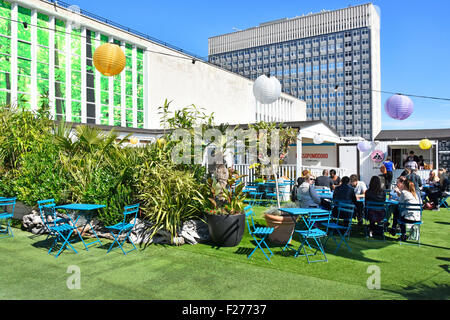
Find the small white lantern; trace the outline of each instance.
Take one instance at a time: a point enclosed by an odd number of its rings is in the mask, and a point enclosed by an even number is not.
[[[359,142],[357,146],[358,150],[363,153],[367,152],[371,150],[372,150],[372,145],[371,143],[367,141],[362,141],[364,142]]]
[[[316,134],[313,140],[314,144],[319,145],[323,143],[324,141],[323,137],[319,134]]]
[[[281,94],[281,84],[277,78],[269,76],[268,78],[266,75],[262,75],[257,78],[254,84],[253,88],[253,92],[256,99],[262,104],[269,104],[273,103],[278,100]]]

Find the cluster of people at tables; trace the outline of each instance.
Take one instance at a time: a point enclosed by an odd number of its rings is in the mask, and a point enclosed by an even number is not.
[[[391,183],[387,183],[385,175],[373,176],[368,186],[354,174],[349,177],[345,176],[341,178],[337,176],[335,170],[323,170],[322,176],[316,177],[307,170],[302,171],[302,176],[297,180],[296,193],[297,205],[302,208],[320,207],[331,210],[331,202],[324,197],[322,192],[318,193],[318,189],[326,189],[335,201],[349,202],[355,204],[355,212],[354,216],[358,222],[358,226],[363,226],[364,206],[366,202],[376,202],[385,203],[387,195],[393,201],[389,203],[388,218],[385,220],[386,211],[368,210],[366,218],[369,222],[369,236],[373,237],[377,224],[384,221],[389,221],[390,215],[393,215],[393,222],[389,232],[394,236],[398,233],[402,233],[398,240],[405,241],[406,237],[405,224],[421,221],[420,210],[405,210],[400,212],[397,204],[422,204],[426,201],[432,201],[438,210],[441,199],[450,196],[450,186],[448,174],[444,169],[440,170],[438,176],[435,171],[430,171],[430,177],[425,182],[426,188],[423,188],[426,197],[422,198],[422,181],[415,171],[407,167],[397,180],[395,186],[391,189]],[[399,219],[402,223],[398,223]]]

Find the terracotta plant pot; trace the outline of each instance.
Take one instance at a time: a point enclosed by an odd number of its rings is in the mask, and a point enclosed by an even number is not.
[[[272,242],[280,244],[286,244],[289,240],[293,233],[295,225],[295,221],[289,216],[281,216],[277,215],[265,214],[265,219],[268,227],[273,227],[274,229],[273,233],[268,237]]]

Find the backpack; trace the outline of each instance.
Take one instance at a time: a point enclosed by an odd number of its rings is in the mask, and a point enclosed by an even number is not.
[[[292,189],[291,193],[290,200],[295,203],[297,200],[298,185],[294,185],[294,187]]]

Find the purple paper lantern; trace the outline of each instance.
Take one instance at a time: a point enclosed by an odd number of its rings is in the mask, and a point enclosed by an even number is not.
[[[399,120],[404,120],[408,118],[412,114],[414,110],[414,106],[413,102],[409,97],[401,95],[394,95],[387,100],[385,106],[385,111],[391,118]]]

